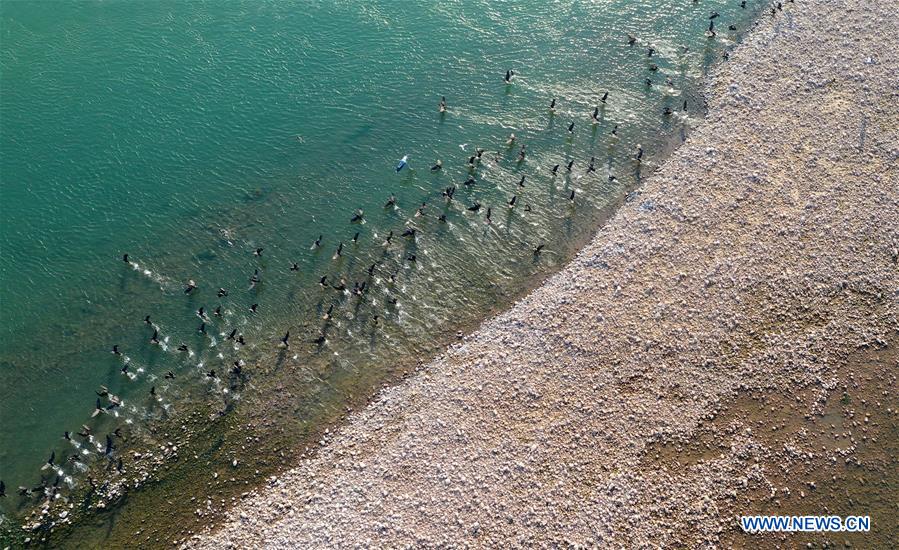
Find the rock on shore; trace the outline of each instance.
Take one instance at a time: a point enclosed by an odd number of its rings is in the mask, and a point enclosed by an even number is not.
[[[677,150],[563,271],[401,384],[383,391],[366,409],[354,414],[317,452],[235,507],[226,525],[186,542],[192,548],[318,547],[549,546],[570,544],[633,547],[648,545],[717,545],[734,524],[729,512],[735,494],[756,490],[769,499],[772,473],[795,455],[824,460],[852,457],[853,445],[786,450],[777,448],[737,416],[703,456],[674,470],[646,458],[662,445],[690,445],[702,425],[747,392],[768,392],[789,398],[797,417],[817,414],[823,400],[844,382],[841,367],[853,351],[898,342],[899,264],[899,94],[896,87],[899,14],[893,1],[836,0],[812,3],[800,0],[763,19],[711,78],[708,120]]]

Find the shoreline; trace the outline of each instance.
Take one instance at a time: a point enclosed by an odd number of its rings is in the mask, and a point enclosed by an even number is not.
[[[164,539],[176,544],[193,534],[194,522],[219,522],[236,501],[264,485],[269,475],[283,473],[296,460],[284,455],[287,450],[299,453],[300,459],[312,458],[318,452],[317,441],[341,426],[352,411],[369,405],[382,389],[401,384],[458,340],[456,336],[447,334],[442,343],[433,344],[424,350],[425,360],[410,355],[394,365],[393,373],[361,393],[352,392],[342,411],[304,431],[299,440],[287,437],[282,433],[270,439],[266,433],[254,432],[256,442],[268,449],[253,456],[240,455],[240,468],[230,466],[235,452],[220,445],[223,435],[239,430],[256,429],[256,417],[242,424],[230,415],[221,416],[206,402],[191,408],[180,420],[182,434],[173,438],[168,433],[179,429],[160,421],[148,429],[158,440],[129,450],[128,455],[135,459],[138,475],[130,480],[122,479],[101,487],[101,494],[82,485],[66,503],[32,508],[20,532],[9,522],[7,532],[0,531],[0,540],[12,541],[29,545],[61,545],[68,548],[75,541],[80,544],[98,545],[111,542],[121,544],[135,534],[146,536],[146,544],[165,545]],[[459,323],[453,328],[466,335],[476,331],[480,325],[500,314],[542,285],[592,240],[595,230],[580,235],[565,247],[564,260],[550,271],[531,274],[517,287],[482,312],[482,316]],[[206,466],[219,463],[217,481],[207,482],[205,470],[200,484],[208,488],[203,499],[178,499],[186,494],[183,488],[171,489],[173,480],[193,475],[182,459],[199,449],[207,459],[206,449],[212,447],[215,458],[207,461]],[[606,205],[594,211],[591,226],[602,227],[640,186],[644,176],[636,182],[626,186]],[[685,133],[672,130],[664,133],[663,146],[644,161],[644,170],[665,159],[681,145]],[[145,509],[163,510],[175,517],[190,522],[187,530],[179,521],[148,525],[154,514]],[[705,118],[706,102],[700,88],[694,97],[702,106],[695,109]],[[70,501],[83,501],[82,509],[72,512]],[[155,475],[158,470],[166,471],[160,478]],[[206,508],[194,508],[205,500]],[[99,468],[89,472],[104,475]],[[108,538],[94,538],[101,532]],[[696,126],[690,125],[688,133]]]
[[[136,534],[146,537],[144,543],[157,545],[178,544],[194,533],[195,522],[215,525],[240,498],[263,486],[270,475],[283,473],[296,462],[285,451],[299,453],[299,459],[313,458],[320,448],[315,443],[342,425],[351,412],[369,405],[382,389],[401,384],[457,341],[456,335],[447,333],[442,340],[425,347],[422,356],[409,355],[393,365],[392,373],[360,392],[353,391],[341,409],[303,431],[299,437],[289,437],[282,431],[275,435],[261,430],[252,432],[261,452],[239,455],[240,468],[231,465],[236,455],[234,448],[220,444],[236,431],[256,430],[263,415],[241,421],[230,413],[223,415],[213,408],[214,403],[198,403],[179,419],[181,434],[170,438],[170,432],[180,432],[175,424],[166,423],[176,417],[157,420],[148,430],[155,437],[125,453],[135,461],[137,476],[104,483],[99,491],[83,486],[77,488],[64,502],[30,508],[21,531],[10,521],[0,531],[0,539],[17,544],[55,546],[124,544]],[[547,272],[536,272],[524,278],[521,283],[498,298],[477,317],[458,322],[453,328],[468,336],[485,322],[500,314],[541,286],[593,239],[596,229],[577,234],[558,254],[564,258]],[[644,176],[624,187],[608,204],[592,211],[590,227],[601,228],[641,185]],[[673,128],[663,133],[662,146],[645,159],[643,171],[667,158],[696,126],[692,124],[678,132]],[[207,470],[196,476],[184,457],[203,453],[208,468],[218,464],[217,476],[209,483]],[[193,479],[207,489],[203,499],[187,498],[185,478]],[[707,109],[701,86],[690,97],[698,104],[692,114],[700,113],[703,120]],[[157,513],[148,510],[164,510],[176,520],[147,525]],[[101,464],[88,471],[97,478],[105,475]],[[81,509],[73,509],[71,503],[82,501]],[[179,487],[173,488],[174,480],[180,480]]]
[[[779,450],[737,417],[714,436],[718,452],[703,454],[684,471],[646,467],[653,446],[696,443],[703,425],[729,406],[745,411],[737,396],[754,393],[794,399],[795,417],[814,420],[834,393],[850,385],[849,357],[859,347],[892,349],[896,342],[898,220],[889,214],[899,209],[895,141],[898,116],[888,111],[895,60],[881,54],[883,41],[898,35],[869,28],[870,11],[895,27],[888,6],[865,2],[829,2],[809,13],[801,2],[763,20],[712,74],[707,120],[673,153],[566,268],[402,383],[387,389],[322,442],[320,451],[239,504],[224,527],[188,542],[191,547],[286,545],[326,546],[365,541],[381,545],[489,545],[535,541],[617,545],[657,543],[715,545],[738,536],[729,510],[739,515],[733,494],[759,494],[743,507],[764,501],[774,510],[794,496],[776,486],[776,470],[851,458],[858,452],[856,423],[847,423],[835,447],[816,450],[801,428]],[[894,385],[894,374],[857,397],[882,412],[888,436],[895,439],[896,404],[875,396]],[[889,536],[894,525],[871,509],[875,536]],[[885,477],[889,463],[869,466]],[[849,415],[846,402],[836,416]]]

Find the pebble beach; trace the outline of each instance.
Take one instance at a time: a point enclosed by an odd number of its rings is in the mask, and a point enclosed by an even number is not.
[[[699,547],[844,543],[845,535],[747,535],[739,532],[738,516],[750,513],[826,513],[825,507],[872,515],[872,533],[852,535],[863,547],[897,539],[896,462],[899,356],[899,125],[896,40],[899,35],[899,7],[884,0],[785,1],[781,10],[766,11],[746,38],[709,76],[707,118],[653,174],[643,173],[643,183],[568,266],[399,384],[385,389],[319,442],[319,447],[233,507],[224,524],[212,526],[183,544],[189,548],[682,546]]]

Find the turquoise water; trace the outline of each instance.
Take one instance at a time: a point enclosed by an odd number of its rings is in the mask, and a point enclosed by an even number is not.
[[[83,2],[69,3],[3,2],[0,6],[0,169],[2,224],[0,231],[0,478],[11,488],[41,482],[40,466],[50,452],[82,457],[61,469],[77,485],[79,469],[94,460],[89,441],[76,449],[61,436],[88,423],[98,435],[121,425],[136,438],[147,419],[176,414],[183,400],[207,399],[238,407],[259,389],[294,383],[301,389],[287,411],[298,419],[327,399],[340,405],[329,379],[358,376],[376,381],[398,358],[429,351],[429,345],[505,304],[530,281],[557,268],[595,228],[604,211],[656,165],[666,145],[702,116],[697,91],[707,68],[736,37],[728,23],[744,30],[752,14],[734,2],[421,2]],[[125,405],[91,420],[99,385],[124,398]],[[330,282],[368,282],[362,298],[318,285],[325,274]],[[206,335],[197,333],[199,307],[223,307],[224,318],[209,317]],[[278,363],[278,368],[247,368],[241,377],[225,375],[238,358],[250,365]],[[710,11],[721,12],[714,41],[704,35]],[[152,345],[144,316],[149,315],[164,345]],[[610,95],[594,126],[589,116],[605,91]],[[486,150],[476,171],[466,165],[477,146]],[[290,329],[291,352],[278,354],[277,341]],[[236,327],[248,343],[238,347],[224,337]],[[641,164],[631,158],[638,142],[647,152]],[[440,193],[454,184],[459,188],[450,203]],[[396,174],[394,165],[409,154],[409,168]],[[324,327],[327,340],[321,347],[310,343]],[[200,286],[188,296],[182,291],[189,278]],[[518,144],[527,145],[526,161],[517,163]],[[517,72],[510,86],[501,79],[508,68]],[[357,208],[364,211],[363,223],[349,223]],[[440,96],[446,96],[448,113],[437,113]],[[399,237],[409,226],[418,229],[414,239]],[[539,258],[531,252],[538,243],[546,246]],[[262,282],[249,289],[255,268]],[[128,359],[109,353],[117,344]],[[592,155],[597,172],[585,172]],[[321,233],[322,248],[309,248]],[[428,170],[440,158],[443,171]],[[397,207],[382,206],[391,194]],[[628,47],[627,32],[640,39]],[[332,320],[321,319],[333,304]],[[475,185],[462,185],[474,173]]]

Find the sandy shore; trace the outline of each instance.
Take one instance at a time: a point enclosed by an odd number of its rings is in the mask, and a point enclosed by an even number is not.
[[[735,517],[753,510],[787,513],[811,503],[808,514],[842,509],[872,515],[875,531],[861,545],[897,533],[895,484],[871,483],[896,471],[897,360],[891,344],[899,343],[899,175],[898,8],[889,1],[793,2],[764,19],[712,78],[708,118],[562,272],[400,385],[386,390],[322,444],[318,453],[238,504],[226,525],[192,540],[189,547],[300,547],[543,546],[742,545],[756,542],[739,533]],[[768,536],[768,542],[794,544],[798,539]]]

